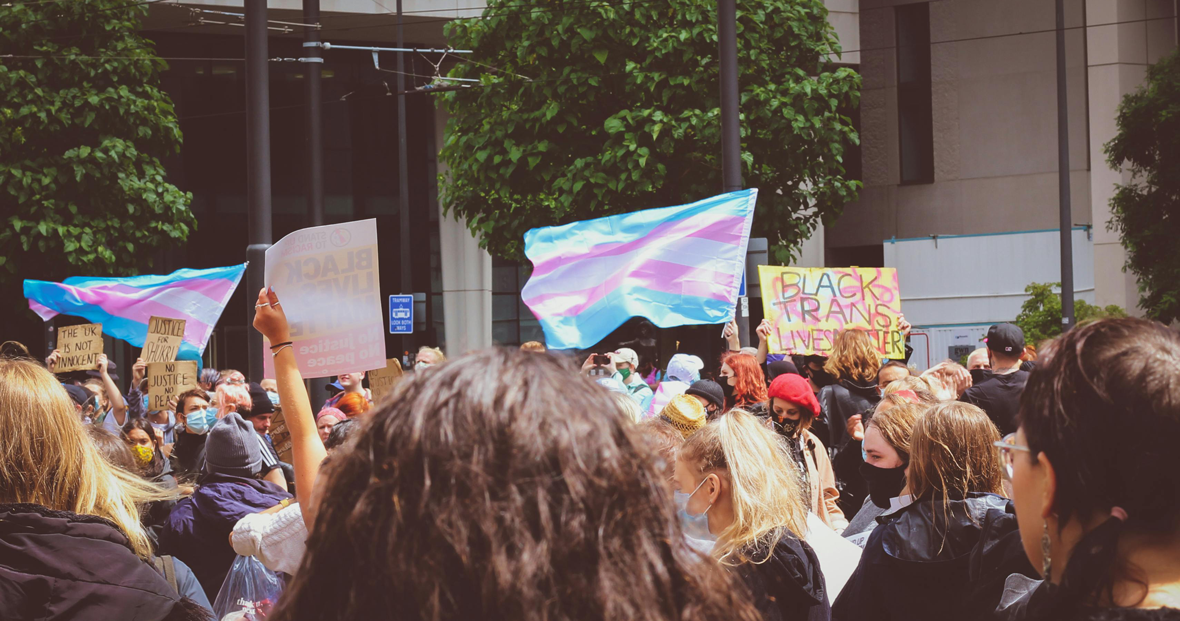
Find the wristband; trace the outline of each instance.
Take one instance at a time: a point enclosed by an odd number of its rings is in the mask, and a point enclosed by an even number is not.
[[[270,348],[272,351],[278,348],[283,346],[292,345],[293,343],[292,341],[288,341],[286,342],[280,343],[270,346]]]
[[[278,346],[279,348],[272,353],[272,357],[277,357],[278,353],[279,353],[285,349],[288,349],[294,347],[289,343]]]

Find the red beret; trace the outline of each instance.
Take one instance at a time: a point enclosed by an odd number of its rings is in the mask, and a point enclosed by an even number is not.
[[[820,406],[807,379],[795,374],[783,374],[778,376],[772,381],[768,393],[769,397],[782,399],[811,411],[813,416],[818,416],[820,412]]]

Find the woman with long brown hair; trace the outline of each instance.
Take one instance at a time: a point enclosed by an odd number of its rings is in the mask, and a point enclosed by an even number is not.
[[[1180,443],[1180,337],[1174,329],[1146,320],[1125,318],[1104,320],[1072,329],[1043,348],[1022,395],[1017,432],[1003,443],[1013,488],[1024,552],[1045,581],[1017,606],[1010,618],[1052,621],[1175,621],[1180,618],[1180,483],[1176,473],[1177,447]]]
[[[681,530],[653,453],[606,392],[589,380],[571,375],[556,358],[500,349],[472,355],[406,377],[370,416],[357,440],[327,463],[305,556],[275,615],[276,619],[325,621],[377,618],[449,620],[756,619],[756,613],[726,573],[690,549]]]
[[[824,370],[834,382],[823,387],[818,394],[822,415],[822,424],[817,427],[828,429],[828,437],[823,439],[833,459],[836,478],[840,485],[839,507],[845,515],[853,515],[859,510],[867,493],[865,482],[859,475],[860,447],[855,443],[850,443],[849,421],[858,415],[865,416],[879,400],[877,375],[881,365],[881,355],[877,350],[869,333],[863,330],[847,329],[836,336],[831,354],[824,364]]]
[[[205,614],[198,604],[181,597],[150,564],[153,546],[140,523],[139,508],[148,502],[170,498],[171,494],[107,462],[89,438],[66,391],[47,370],[30,360],[0,358],[0,427],[5,431],[0,446],[0,571],[0,619],[74,619],[125,618],[132,610],[138,619],[205,619]]]
[[[984,412],[973,405],[951,401],[933,407],[917,419],[912,428],[906,477],[913,503],[883,517],[868,538],[860,563],[833,606],[833,618],[843,620],[884,619],[933,620],[981,618],[995,610],[1003,590],[1004,579],[1013,573],[1032,573],[1032,568],[1018,552],[1020,543],[1011,502],[1002,496],[1002,473],[999,451],[993,444],[1000,439],[996,428]]]

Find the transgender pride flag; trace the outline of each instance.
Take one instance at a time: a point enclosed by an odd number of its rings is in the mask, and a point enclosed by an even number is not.
[[[541,324],[550,349],[589,348],[633,316],[644,316],[660,327],[724,323],[732,320],[744,267],[757,190],[751,189],[718,196],[687,205],[654,209],[527,231],[524,252],[535,268],[521,295]]]
[[[82,317],[94,323],[101,323],[105,334],[142,348],[146,338],[149,318],[153,316],[186,320],[185,333],[177,358],[199,359],[220,316],[245,271],[246,263],[234,266],[198,270],[182,269],[166,276],[150,275],[121,278],[71,277],[60,283],[31,280],[24,280],[24,295],[29,301],[29,307],[46,321],[60,313]]]

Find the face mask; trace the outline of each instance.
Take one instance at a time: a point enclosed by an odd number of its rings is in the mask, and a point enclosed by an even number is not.
[[[627,380],[633,371],[629,368],[620,368],[618,370],[623,380]]]
[[[776,430],[783,435],[789,437],[795,437],[798,431],[800,420],[793,420],[784,418],[780,423],[776,417],[772,417],[773,423]]]
[[[207,433],[217,420],[217,409],[211,407],[204,410],[200,410],[192,412],[186,415],[186,426],[189,431],[198,435]]]
[[[859,471],[867,483],[870,497],[874,505],[886,509],[890,507],[890,499],[899,496],[905,484],[905,466],[888,469],[875,467],[866,462],[861,465]]]
[[[685,534],[691,539],[710,541],[716,541],[717,537],[711,533],[708,527],[708,521],[707,512],[711,505],[702,513],[696,516],[687,511],[687,504],[693,495],[705,484],[705,478],[692,493],[687,494],[677,491],[673,494],[678,511],[678,516]]]
[[[979,368],[969,371],[972,378],[972,384],[977,385],[982,383],[993,376],[992,370]]]
[[[279,406],[280,402],[280,398],[278,393],[274,392],[267,392],[268,399],[269,399],[273,406]]]
[[[415,365],[415,370],[421,371],[433,365],[423,361],[418,361]]]
[[[141,466],[146,466],[152,461],[153,455],[153,450],[151,447],[139,445],[132,446],[132,451],[136,458],[136,459]]]
[[[145,412],[148,411],[149,403],[149,396],[145,394],[142,398],[143,409]]]

